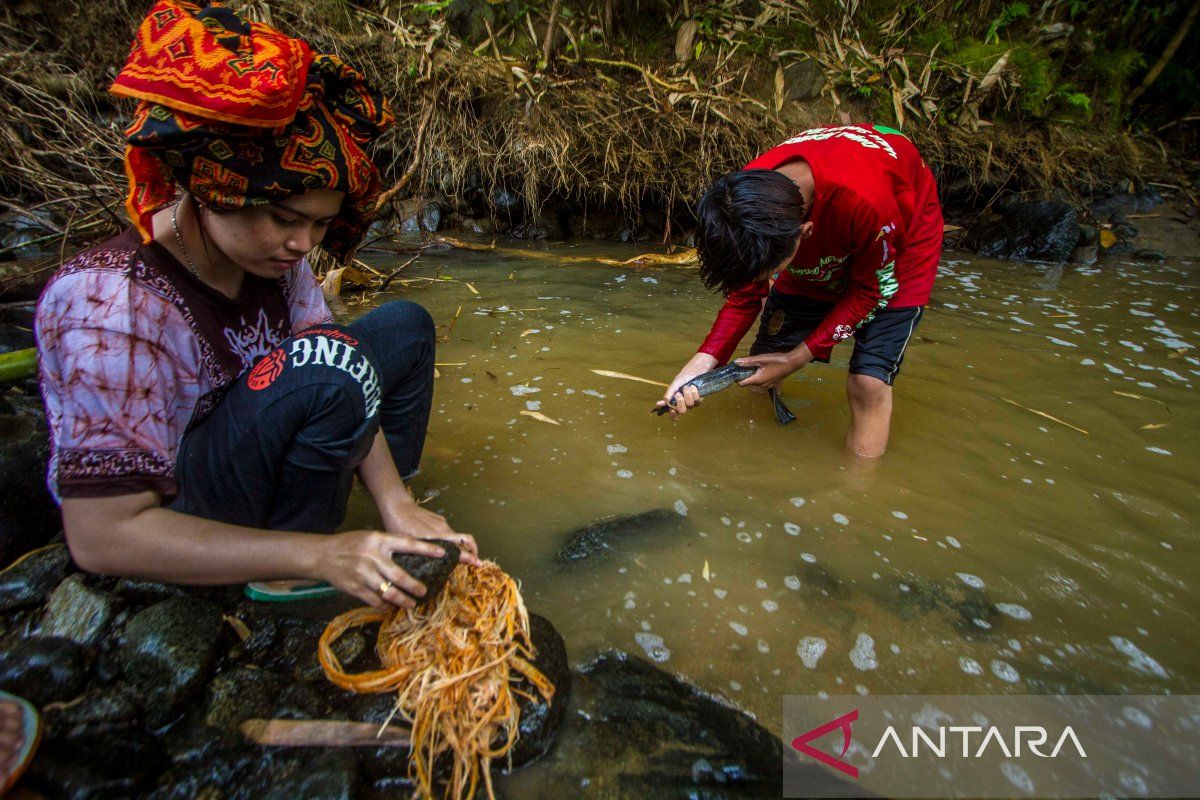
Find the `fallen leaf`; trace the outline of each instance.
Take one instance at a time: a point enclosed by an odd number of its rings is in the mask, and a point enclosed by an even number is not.
[[[1105,229],[1101,229],[1099,233],[1099,242],[1101,247],[1107,249],[1115,245],[1117,241],[1117,236],[1113,231]]]
[[[669,387],[669,384],[651,380],[623,373],[605,370],[591,369],[592,372],[601,376],[628,380],[640,382],[662,387]]]
[[[521,333],[519,338],[523,338],[533,333],[538,332],[538,329],[527,329]]]
[[[522,410],[518,413],[522,415],[528,416],[536,420],[556,425],[561,425],[560,422],[541,413],[536,411]]]
[[[467,288],[475,295],[479,295],[478,290],[469,282],[464,282]]]
[[[244,621],[232,615],[223,615],[223,620],[229,624],[239,638],[240,641],[245,642],[251,635],[251,631]]]
[[[1146,430],[1154,430],[1163,428],[1168,426],[1170,423],[1150,423],[1142,426],[1141,425],[1141,429]]]
[[[1085,435],[1088,435],[1088,431],[1073,425],[1049,414],[1045,412],[1030,408],[1022,405],[1008,398],[1002,398],[1004,401],[1017,407],[1075,430]]]
[[[710,581],[710,573],[709,564],[707,560],[705,560],[703,565],[702,576],[706,582]]]

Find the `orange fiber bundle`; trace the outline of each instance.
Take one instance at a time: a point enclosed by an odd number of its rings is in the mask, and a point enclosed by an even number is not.
[[[418,608],[387,611],[365,608],[349,611],[332,620],[320,638],[318,656],[327,678],[340,688],[359,693],[398,692],[395,711],[411,725],[410,773],[422,797],[433,798],[434,765],[438,758],[449,751],[454,766],[442,797],[473,798],[481,773],[490,799],[494,797],[490,774],[491,760],[505,757],[517,741],[520,716],[517,696],[536,699],[516,686],[524,678],[549,703],[555,688],[532,662],[537,655],[530,638],[528,616],[516,582],[490,560],[479,567],[458,566],[440,596]],[[376,649],[383,668],[358,674],[347,674],[332,649],[333,643],[347,630],[376,622],[380,623]]]

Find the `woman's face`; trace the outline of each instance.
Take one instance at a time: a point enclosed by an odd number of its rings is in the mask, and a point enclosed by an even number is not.
[[[327,189],[317,189],[263,206],[252,207],[230,212],[213,212],[204,214],[202,224],[207,237],[229,261],[246,272],[264,278],[278,278],[286,272],[323,239],[330,223],[340,211],[346,193]]]

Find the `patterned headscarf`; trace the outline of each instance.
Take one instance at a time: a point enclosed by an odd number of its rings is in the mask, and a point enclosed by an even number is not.
[[[306,43],[260,23],[250,23],[219,3],[160,0],[140,26],[129,57],[110,91],[141,100],[127,133],[126,168],[130,186],[126,210],[146,241],[151,240],[151,215],[175,197],[177,183],[207,205],[226,211],[270,203],[320,187],[347,192],[340,214],[331,224],[322,246],[338,258],[346,258],[363,238],[368,217],[379,194],[379,174],[365,148],[396,121],[386,100],[361,74],[334,55],[314,54]]]

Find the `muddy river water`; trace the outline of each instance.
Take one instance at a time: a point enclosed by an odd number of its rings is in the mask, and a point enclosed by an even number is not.
[[[849,414],[843,389],[850,346],[835,349],[832,365],[811,365],[784,384],[784,394],[799,420],[781,429],[764,397],[733,387],[676,423],[647,413],[662,390],[592,373],[601,368],[667,382],[701,342],[720,303],[688,268],[638,269],[599,264],[596,257],[627,258],[640,250],[610,245],[557,245],[426,253],[404,275],[450,277],[454,281],[408,285],[383,297],[409,297],[427,307],[440,327],[439,376],[423,467],[412,488],[522,582],[527,605],[558,625],[576,662],[608,647],[642,654],[742,708],[778,733],[783,695],[812,693],[937,694],[1087,692],[1200,692],[1199,650],[1200,414],[1193,386],[1200,381],[1200,269],[1187,262],[1058,267],[990,261],[951,252],[944,256],[933,301],[911,344],[896,388],[891,450],[879,462],[857,463],[842,452]],[[570,531],[600,518],[670,508],[678,522],[623,537],[605,555],[564,567],[554,558]],[[371,506],[360,496],[346,527],[370,524]],[[402,261],[375,254],[367,259],[383,270]],[[351,317],[368,306],[346,297]]]

